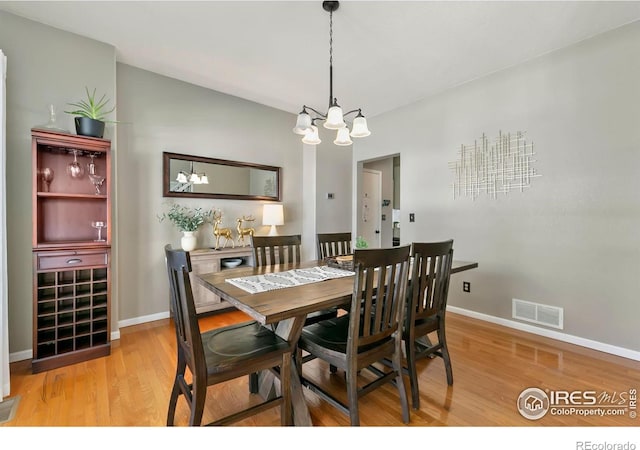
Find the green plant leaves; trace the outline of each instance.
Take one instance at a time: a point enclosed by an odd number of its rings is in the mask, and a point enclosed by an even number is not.
[[[169,219],[180,231],[196,231],[201,225],[210,220],[212,212],[210,211],[203,211],[202,208],[194,208],[194,209],[179,205],[173,204],[167,212],[157,216],[159,221],[161,222],[165,219]]]
[[[96,93],[95,87],[91,94],[86,86],[85,89],[87,96],[87,100],[82,100],[72,103],[67,103],[71,106],[75,107],[76,109],[64,112],[66,113],[77,116],[85,117],[106,122],[105,117],[109,114],[116,110],[114,105],[110,110],[106,110],[109,100],[104,93],[99,100],[95,101]]]

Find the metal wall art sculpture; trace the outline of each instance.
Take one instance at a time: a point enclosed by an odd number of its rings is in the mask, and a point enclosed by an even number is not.
[[[471,145],[461,145],[457,160],[448,164],[454,175],[453,190],[453,198],[470,197],[474,200],[483,192],[494,200],[500,192],[506,194],[513,190],[522,191],[530,187],[531,179],[540,176],[532,164],[536,162],[534,158],[533,143],[527,142],[524,138],[525,132],[518,132],[513,134],[500,132],[494,142],[490,144],[489,140],[485,134]]]

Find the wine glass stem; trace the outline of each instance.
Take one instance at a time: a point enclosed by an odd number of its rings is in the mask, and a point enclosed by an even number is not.
[[[103,228],[99,227],[98,228],[98,241],[101,241],[102,240],[101,235],[101,229]]]

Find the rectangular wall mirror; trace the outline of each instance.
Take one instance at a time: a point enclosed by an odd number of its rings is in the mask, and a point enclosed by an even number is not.
[[[170,197],[214,198],[244,200],[264,200],[281,201],[281,167],[263,165],[165,152],[163,152],[163,197]]]

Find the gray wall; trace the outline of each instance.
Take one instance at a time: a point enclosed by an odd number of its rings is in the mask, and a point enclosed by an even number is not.
[[[97,92],[115,101],[115,50],[112,46],[64,32],[0,11],[0,46],[8,58],[7,79],[7,222],[9,297],[9,335],[10,353],[29,351],[32,346],[32,273],[31,150],[30,129],[35,126],[46,124],[49,118],[48,105],[53,104],[56,108],[58,126],[74,131],[72,117],[62,112],[69,107],[67,103],[85,98],[85,87],[96,88]],[[113,138],[113,126],[107,126],[105,138]],[[117,304],[112,318],[117,319]]]
[[[332,143],[337,132],[320,127],[319,133],[322,143],[317,146],[317,155],[316,162],[317,177],[316,181],[317,191],[316,209],[317,213],[317,233],[343,232],[351,231],[351,199],[352,193],[351,164],[353,152],[352,146],[338,146]],[[334,199],[327,199],[327,193],[334,193]]]
[[[479,261],[479,269],[452,276],[449,304],[501,318],[511,318],[511,298],[564,307],[564,333],[636,351],[640,350],[638,335],[640,276],[640,130],[640,23],[635,23],[464,85],[375,118],[371,122],[372,135],[354,146],[354,162],[396,153],[401,154],[402,243],[455,238],[455,259]],[[450,186],[453,180],[447,162],[455,160],[459,144],[469,144],[484,133],[494,137],[501,130],[505,132],[525,131],[537,150],[537,168],[542,177],[533,180],[533,186],[523,193],[513,192],[494,200],[482,197],[474,201],[467,198],[453,200]],[[462,280],[471,281],[471,293],[462,293]],[[408,213],[416,213],[416,223],[408,223]]]
[[[48,122],[48,104],[55,104],[59,126],[74,132],[72,117],[63,113],[68,103],[83,98],[85,85],[105,94],[117,104],[117,134],[114,125],[108,125],[104,137],[112,140],[114,175],[114,208],[113,263],[112,330],[116,331],[120,321],[136,321],[166,313],[168,294],[166,287],[161,249],[166,242],[179,245],[181,234],[167,222],[160,223],[155,216],[165,209],[162,191],[162,151],[166,151],[261,163],[283,167],[283,202],[285,206],[285,225],[279,228],[280,234],[301,232],[301,177],[302,147],[297,136],[290,132],[296,116],[128,66],[117,65],[118,87],[116,95],[115,49],[111,46],[65,32],[0,11],[0,46],[8,57],[7,94],[7,227],[8,235],[10,352],[13,359],[26,358],[32,346],[31,158],[30,128]],[[235,228],[235,217],[254,214],[257,233],[266,234],[269,228],[261,226],[261,202],[212,200],[202,201],[179,200],[183,204],[222,208],[224,215],[224,224]],[[199,233],[199,246],[212,245],[211,225],[206,225]]]
[[[209,199],[166,199],[162,197],[162,151],[263,164],[282,167],[282,178],[285,225],[277,228],[279,234],[301,233],[302,229],[302,146],[298,136],[291,132],[295,119],[294,115],[126,65],[117,64],[118,97],[118,120],[125,122],[118,126],[117,209],[118,249],[118,296],[120,300],[120,321],[168,312],[168,286],[163,277],[165,273],[163,247],[167,242],[179,247],[181,234],[168,222],[159,222],[156,216],[167,209],[166,203],[174,201],[181,204],[206,208],[220,208],[223,213],[223,226],[235,229],[238,216],[254,215],[256,234],[268,234],[268,227],[262,226],[262,202]],[[215,243],[211,225],[206,224],[198,232],[198,247],[212,247]]]

